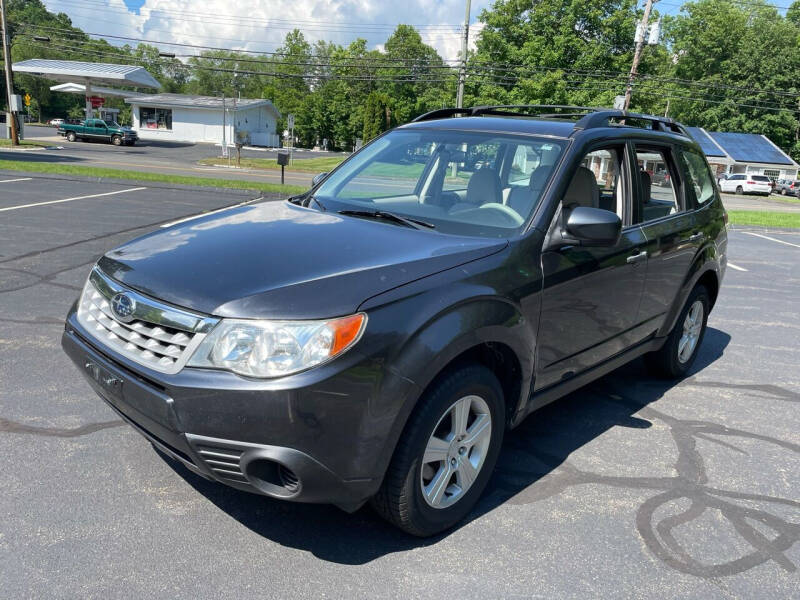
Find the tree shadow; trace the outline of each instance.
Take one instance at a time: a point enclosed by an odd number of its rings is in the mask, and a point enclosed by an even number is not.
[[[166,456],[162,456],[186,481],[223,511],[254,532],[282,545],[307,551],[323,560],[345,564],[363,564],[388,554],[434,544],[465,525],[507,502],[520,503],[534,502],[554,495],[576,482],[560,477],[539,481],[565,464],[570,454],[614,427],[650,428],[652,422],[635,414],[663,396],[677,382],[655,380],[646,373],[643,362],[639,359],[539,410],[513,431],[507,433],[497,467],[479,503],[469,516],[453,530],[428,539],[421,539],[408,536],[382,520],[369,507],[349,516],[333,506],[299,504],[280,501],[236,490],[202,478]],[[700,371],[721,357],[730,340],[729,334],[709,327],[692,373]],[[616,396],[614,390],[626,390],[626,398]]]

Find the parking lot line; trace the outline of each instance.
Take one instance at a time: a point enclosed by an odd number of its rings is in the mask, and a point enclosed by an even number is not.
[[[730,262],[726,264],[731,268],[735,270],[744,272],[748,272],[748,269],[741,267]]]
[[[110,192],[88,195],[56,200],[28,204],[4,208],[0,208],[0,212],[15,210],[25,208],[61,203],[77,200],[94,198],[119,194],[143,190],[148,189],[145,187],[138,187],[132,188]]]
[[[3,180],[0,180],[0,183],[7,183],[25,181],[31,180],[33,178],[27,177],[25,178],[19,178]]]
[[[758,233],[745,231],[744,234],[755,236],[775,242],[787,245],[798,248],[800,248],[800,244],[796,244],[764,235]]]

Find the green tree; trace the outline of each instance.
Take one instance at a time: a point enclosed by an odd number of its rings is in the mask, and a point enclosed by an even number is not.
[[[364,108],[362,136],[363,142],[367,142],[381,133],[389,129],[396,124],[392,113],[391,100],[387,94],[376,92],[371,92],[367,97]]]

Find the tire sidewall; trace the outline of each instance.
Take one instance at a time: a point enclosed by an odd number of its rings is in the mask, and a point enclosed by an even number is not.
[[[707,322],[710,310],[710,299],[706,288],[702,286],[697,286],[689,296],[677,320],[669,338],[668,344],[669,348],[669,357],[671,370],[679,376],[685,375],[690,369],[694,363],[698,354],[704,338],[707,327]],[[692,355],[687,361],[681,362],[678,357],[678,347],[682,333],[685,320],[688,313],[691,307],[698,300],[702,301],[703,308],[703,322],[699,337],[696,344]]]
[[[112,136],[111,141],[113,145],[117,146],[121,146],[122,144],[122,138],[119,136],[114,135],[116,136]]]
[[[67,134],[67,140],[70,142],[75,142],[77,138],[75,134],[72,132],[71,132]]]
[[[432,404],[425,407],[425,426],[419,428],[413,435],[411,454],[414,458],[409,466],[405,484],[410,511],[414,515],[415,527],[423,531],[439,531],[447,528],[461,520],[470,512],[484,490],[490,478],[501,449],[505,425],[505,414],[502,390],[495,376],[486,367],[472,366],[458,372],[467,375],[460,384],[447,386],[445,393],[437,393],[427,399]],[[436,425],[447,410],[459,399],[469,395],[480,396],[488,405],[492,420],[492,429],[490,446],[478,477],[461,499],[451,506],[439,509],[431,507],[424,499],[420,483],[421,459],[428,441]]]

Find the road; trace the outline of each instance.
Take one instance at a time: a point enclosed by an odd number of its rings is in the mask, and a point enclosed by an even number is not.
[[[800,556],[800,408],[799,335],[800,232],[730,231],[730,267],[695,367],[689,378],[677,383],[651,379],[639,360],[539,411],[507,436],[497,471],[476,510],[457,529],[427,541],[408,537],[384,523],[367,507],[350,516],[333,507],[289,504],[240,492],[201,479],[159,455],[94,395],[59,347],[63,319],[97,257],[107,249],[171,220],[247,200],[246,193],[63,181],[0,174],[0,452],[5,457],[0,476],[0,589],[4,598],[522,598],[638,597],[719,599],[736,597],[797,598]]]
[[[110,144],[98,142],[68,142],[56,134],[54,128],[28,125],[26,129],[26,139],[50,145],[47,149],[32,149],[24,147],[18,150],[6,148],[0,150],[0,158],[4,159],[37,161],[129,170],[155,172],[185,176],[220,178],[267,182],[280,182],[280,170],[241,169],[198,165],[199,160],[219,155],[221,147],[209,144],[171,143],[156,141],[140,141],[137,145],[116,147]],[[286,172],[286,184],[308,186],[315,173],[295,172]],[[311,158],[345,156],[341,153],[303,151],[295,152],[295,161]],[[276,150],[243,149],[242,158],[275,158]]]

